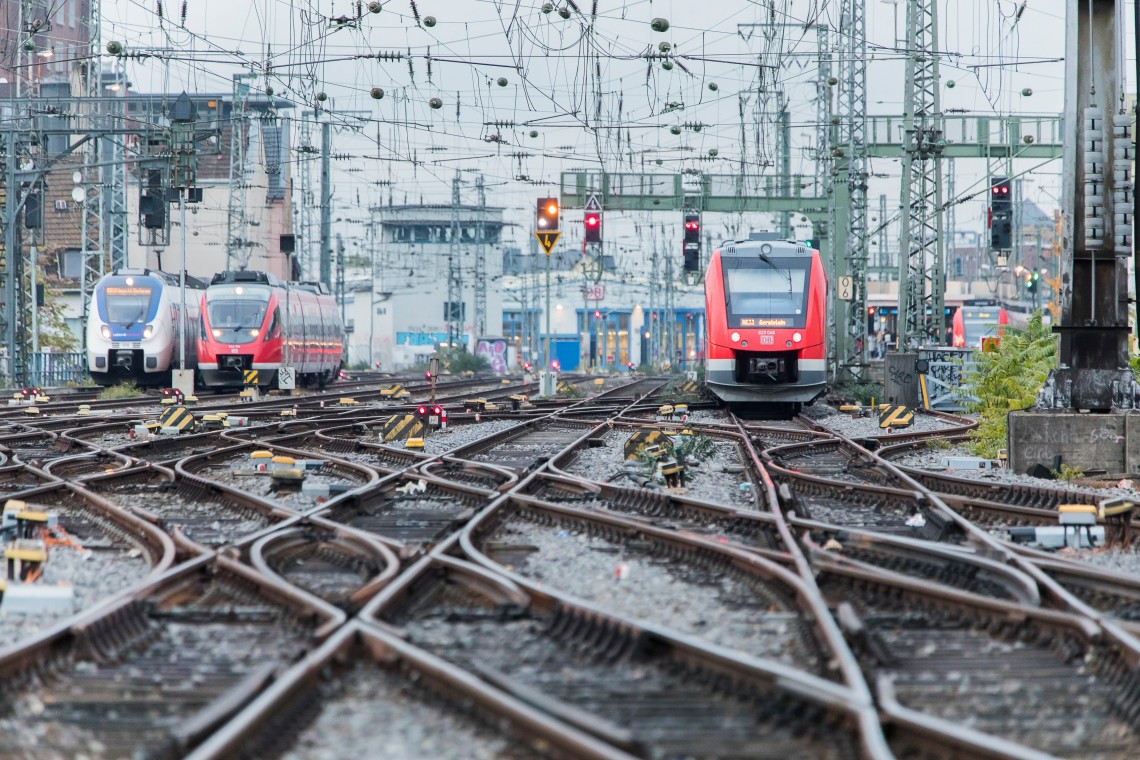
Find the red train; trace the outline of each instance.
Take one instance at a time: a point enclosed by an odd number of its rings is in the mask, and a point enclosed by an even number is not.
[[[768,239],[754,233],[749,240],[725,243],[713,253],[705,277],[707,342],[705,382],[710,391],[733,407],[774,414],[791,414],[821,396],[826,389],[827,282],[819,252],[801,243]]]
[[[1009,324],[1008,314],[1005,308],[994,304],[985,305],[967,304],[959,308],[955,313],[952,320],[952,343],[954,347],[981,348],[985,339],[999,339],[1002,331],[1001,326]]]
[[[198,366],[202,384],[213,388],[242,386],[245,370],[258,370],[258,386],[276,386],[278,370],[283,363],[294,368],[297,385],[322,385],[337,378],[344,359],[344,332],[335,299],[321,283],[284,283],[264,272],[237,271],[216,274],[202,298],[198,347]]]

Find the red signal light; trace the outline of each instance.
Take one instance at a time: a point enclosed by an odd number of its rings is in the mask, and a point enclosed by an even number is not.
[[[441,407],[437,405],[438,406],[434,406],[432,411],[434,415],[438,416],[439,415],[440,415],[442,411]]]
[[[560,362],[557,360],[552,360],[550,365],[552,369],[556,371],[560,369]]]
[[[420,406],[418,410],[418,414],[422,416],[422,415],[426,415],[427,411],[427,407],[425,406]]]
[[[601,313],[599,310],[595,310],[594,315],[595,318],[601,318]]]
[[[425,374],[426,380],[431,380],[432,376],[431,372],[429,371],[425,372]]]
[[[587,213],[584,220],[586,226],[591,228],[596,227],[600,224],[600,218],[598,214],[594,213]]]

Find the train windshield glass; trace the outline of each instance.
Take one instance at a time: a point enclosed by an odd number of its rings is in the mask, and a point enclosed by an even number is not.
[[[731,326],[803,326],[805,318],[808,274],[811,261],[809,257],[791,258],[732,258],[723,260],[727,312]]]
[[[234,344],[252,343],[259,334],[265,318],[269,303],[270,289],[264,287],[244,285],[238,286],[211,287],[207,292],[207,312],[214,339],[221,343]]]
[[[125,283],[109,284],[103,290],[105,313],[105,320],[110,326],[126,329],[146,321],[151,314],[151,306],[156,290],[149,284],[133,283],[129,285]]]
[[[997,315],[983,317],[966,314],[963,319],[964,342],[965,346],[975,348],[980,347],[984,338],[997,337],[998,333]]]

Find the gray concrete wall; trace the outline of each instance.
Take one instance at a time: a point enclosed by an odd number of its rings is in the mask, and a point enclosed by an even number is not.
[[[1028,412],[1010,412],[1008,419],[1008,451],[1010,468],[1017,473],[1023,473],[1036,463],[1052,469],[1054,456],[1060,454],[1062,463],[1085,470],[1102,469],[1113,475],[1140,475],[1140,414],[1111,413],[1107,414],[1089,414],[1032,411]]]

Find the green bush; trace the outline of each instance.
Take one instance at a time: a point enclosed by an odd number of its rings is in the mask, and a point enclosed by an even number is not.
[[[137,398],[145,395],[132,383],[125,381],[118,384],[104,388],[100,393],[98,398],[109,400]]]
[[[712,457],[716,452],[715,442],[707,436],[701,435],[693,435],[691,436],[680,436],[678,442],[674,445],[673,454],[681,465],[700,462]]]
[[[449,355],[445,360],[450,371],[455,374],[469,371],[475,373],[488,372],[492,369],[489,362],[484,356],[460,351],[456,351]]]
[[[1007,417],[1009,412],[1029,408],[1034,404],[1037,393],[1050,371],[1056,365],[1057,339],[1042,323],[1042,314],[1039,310],[1031,316],[1024,330],[1004,326],[1002,339],[995,348],[974,353],[975,369],[966,376],[967,384],[978,401],[969,404],[969,411],[979,414],[979,426],[970,433],[969,450],[975,455],[990,458],[996,457],[999,450],[1007,446]]]
[[[1052,473],[1056,479],[1067,482],[1071,482],[1083,478],[1085,474],[1082,468],[1062,463],[1059,470],[1053,470]]]
[[[860,405],[870,405],[873,399],[877,402],[884,400],[885,392],[882,386],[876,383],[853,383],[837,387],[836,394],[845,401],[849,403],[856,403]]]

